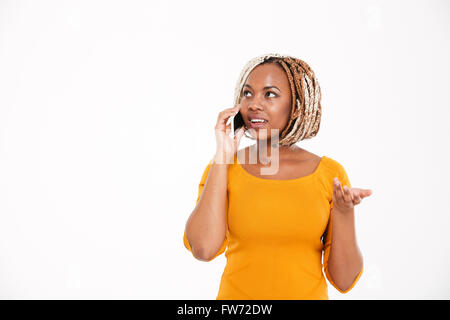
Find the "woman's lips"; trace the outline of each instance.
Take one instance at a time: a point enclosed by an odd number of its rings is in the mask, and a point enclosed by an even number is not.
[[[261,128],[267,127],[266,126],[268,122],[267,121],[263,122],[251,122],[250,120],[250,128],[256,129]]]

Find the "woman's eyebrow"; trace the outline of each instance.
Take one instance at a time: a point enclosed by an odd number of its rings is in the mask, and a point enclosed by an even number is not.
[[[278,87],[274,86],[267,86],[263,88],[263,90],[266,89],[274,88],[281,92],[281,91]],[[246,84],[243,86],[246,86],[250,88],[251,89],[253,89],[250,85]]]

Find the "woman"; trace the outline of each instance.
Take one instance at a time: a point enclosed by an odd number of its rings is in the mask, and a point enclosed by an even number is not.
[[[191,251],[194,257],[202,261],[211,261],[226,250],[227,263],[221,279],[219,291],[216,299],[329,299],[325,276],[336,289],[343,293],[347,292],[355,285],[363,271],[363,261],[356,239],[354,220],[354,206],[372,193],[370,189],[352,188],[345,170],[341,164],[327,156],[320,157],[299,147],[295,143],[315,136],[319,130],[321,117],[320,88],[314,73],[304,61],[281,54],[267,54],[251,60],[243,70],[237,84],[235,96],[235,107],[220,112],[215,127],[217,144],[216,153],[205,169],[199,187],[197,204],[187,221],[183,240],[186,248]],[[229,136],[232,127],[226,121],[239,112],[245,122],[233,138]],[[251,134],[249,138],[256,140],[256,144],[238,151],[239,141],[247,131]],[[270,174],[261,174],[270,167],[275,168]],[[249,157],[256,161],[245,161]]]

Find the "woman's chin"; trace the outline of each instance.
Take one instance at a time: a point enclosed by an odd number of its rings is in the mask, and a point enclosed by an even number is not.
[[[262,141],[270,139],[272,142],[278,139],[279,129],[262,128],[256,129],[251,127],[248,131],[251,137],[259,141]]]

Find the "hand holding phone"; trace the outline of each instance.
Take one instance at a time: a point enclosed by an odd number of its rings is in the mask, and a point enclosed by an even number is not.
[[[232,137],[234,137],[239,129],[244,126],[244,121],[241,113],[238,111],[235,115],[231,117],[231,133]]]
[[[226,109],[219,113],[219,114],[215,130],[217,146],[216,154],[214,158],[216,163],[231,163],[236,152],[241,138],[244,132],[244,124],[242,116],[239,111],[240,106],[237,105],[233,108]],[[232,123],[227,123],[229,119]],[[230,138],[230,131],[232,135]]]

